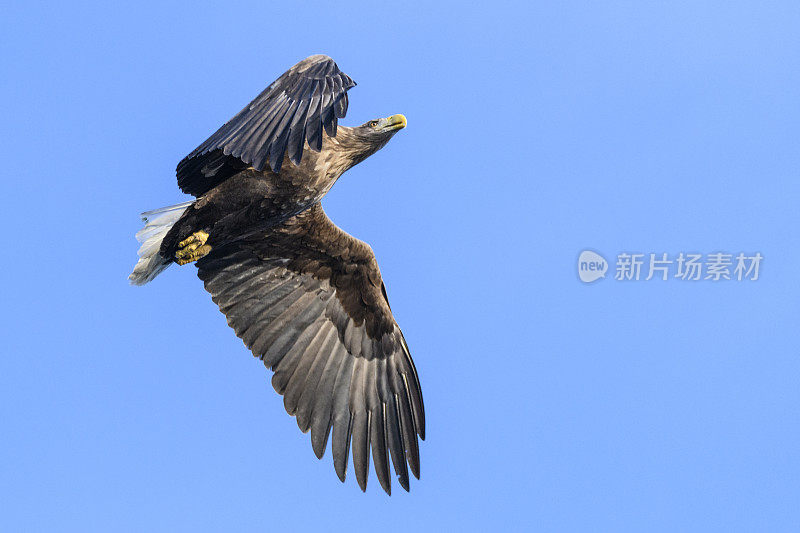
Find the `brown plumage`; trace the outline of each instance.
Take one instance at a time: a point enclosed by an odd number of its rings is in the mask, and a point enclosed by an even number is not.
[[[344,172],[382,147],[406,123],[401,114],[348,129],[336,123],[347,111],[347,90],[355,85],[327,56],[313,56],[297,64],[180,163],[178,173],[180,188],[197,196],[197,201],[145,214],[147,225],[137,236],[143,242],[139,262],[130,280],[143,285],[172,262],[196,262],[199,276],[236,333],[257,358],[274,371],[272,383],[303,432],[310,430],[313,450],[321,458],[332,431],[332,453],[336,472],[343,482],[351,446],[357,482],[365,491],[371,453],[381,487],[391,493],[390,463],[402,487],[409,489],[408,469],[419,478],[419,438],[425,439],[425,416],[419,380],[406,343],[392,315],[377,262],[370,246],[339,229],[324,213],[319,201]]]

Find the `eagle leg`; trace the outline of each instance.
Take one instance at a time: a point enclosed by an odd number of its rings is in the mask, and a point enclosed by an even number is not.
[[[179,243],[178,248],[175,254],[175,260],[180,265],[184,265],[198,260],[209,253],[211,250],[211,246],[205,244],[210,235],[206,232],[201,230],[194,233]]]

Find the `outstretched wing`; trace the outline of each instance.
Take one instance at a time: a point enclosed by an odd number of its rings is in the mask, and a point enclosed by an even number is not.
[[[425,425],[423,402],[417,374],[403,335],[393,318],[375,257],[370,247],[333,225],[318,204],[269,231],[217,247],[197,263],[200,277],[230,325],[250,350],[275,372],[271,380],[276,391],[284,396],[284,405],[304,433],[310,429],[313,451],[321,459],[331,430],[334,467],[340,479],[344,481],[351,442],[356,478],[362,490],[366,489],[370,447],[378,479],[386,492],[390,493],[389,457],[402,487],[409,491],[408,466],[419,479],[419,456],[417,436],[424,439]]]
[[[282,75],[241,111],[179,163],[177,168],[178,186],[186,193],[199,196],[240,169],[250,166],[262,171],[268,162],[273,172],[279,172],[286,152],[294,164],[299,164],[306,140],[313,151],[321,149],[323,127],[329,136],[336,136],[338,120],[346,115],[348,104],[347,91],[355,85],[354,81],[340,70],[330,57],[323,55],[313,55],[298,63]]]

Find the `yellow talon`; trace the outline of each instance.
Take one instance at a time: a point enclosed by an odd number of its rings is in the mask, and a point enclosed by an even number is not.
[[[201,230],[193,234],[179,243],[179,249],[175,252],[176,262],[180,265],[184,265],[196,261],[206,255],[211,251],[211,246],[205,244],[210,235],[206,232]]]
[[[206,232],[201,230],[194,233],[179,243],[179,248],[183,248],[197,241],[200,244],[204,244],[210,235]]]

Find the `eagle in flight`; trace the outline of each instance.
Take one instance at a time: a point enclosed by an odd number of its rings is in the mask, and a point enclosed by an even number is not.
[[[418,376],[405,339],[392,314],[376,259],[370,246],[341,230],[326,215],[319,202],[343,173],[380,149],[407,123],[403,114],[372,120],[354,128],[337,125],[348,109],[348,90],[357,85],[327,56],[314,54],[293,66],[177,165],[177,179],[180,190],[197,198],[185,203],[144,213],[145,227],[135,235],[140,242],[139,259],[129,279],[135,285],[145,284],[171,264],[195,263],[204,286],[245,345],[274,372],[271,382],[303,433],[310,430],[313,452],[321,459],[331,435],[333,463],[338,477],[344,482],[350,449],[358,485],[366,491],[370,450],[378,480],[385,491],[391,494],[390,459],[401,487],[409,491],[409,470],[419,479],[419,440],[425,438],[425,416]]]

